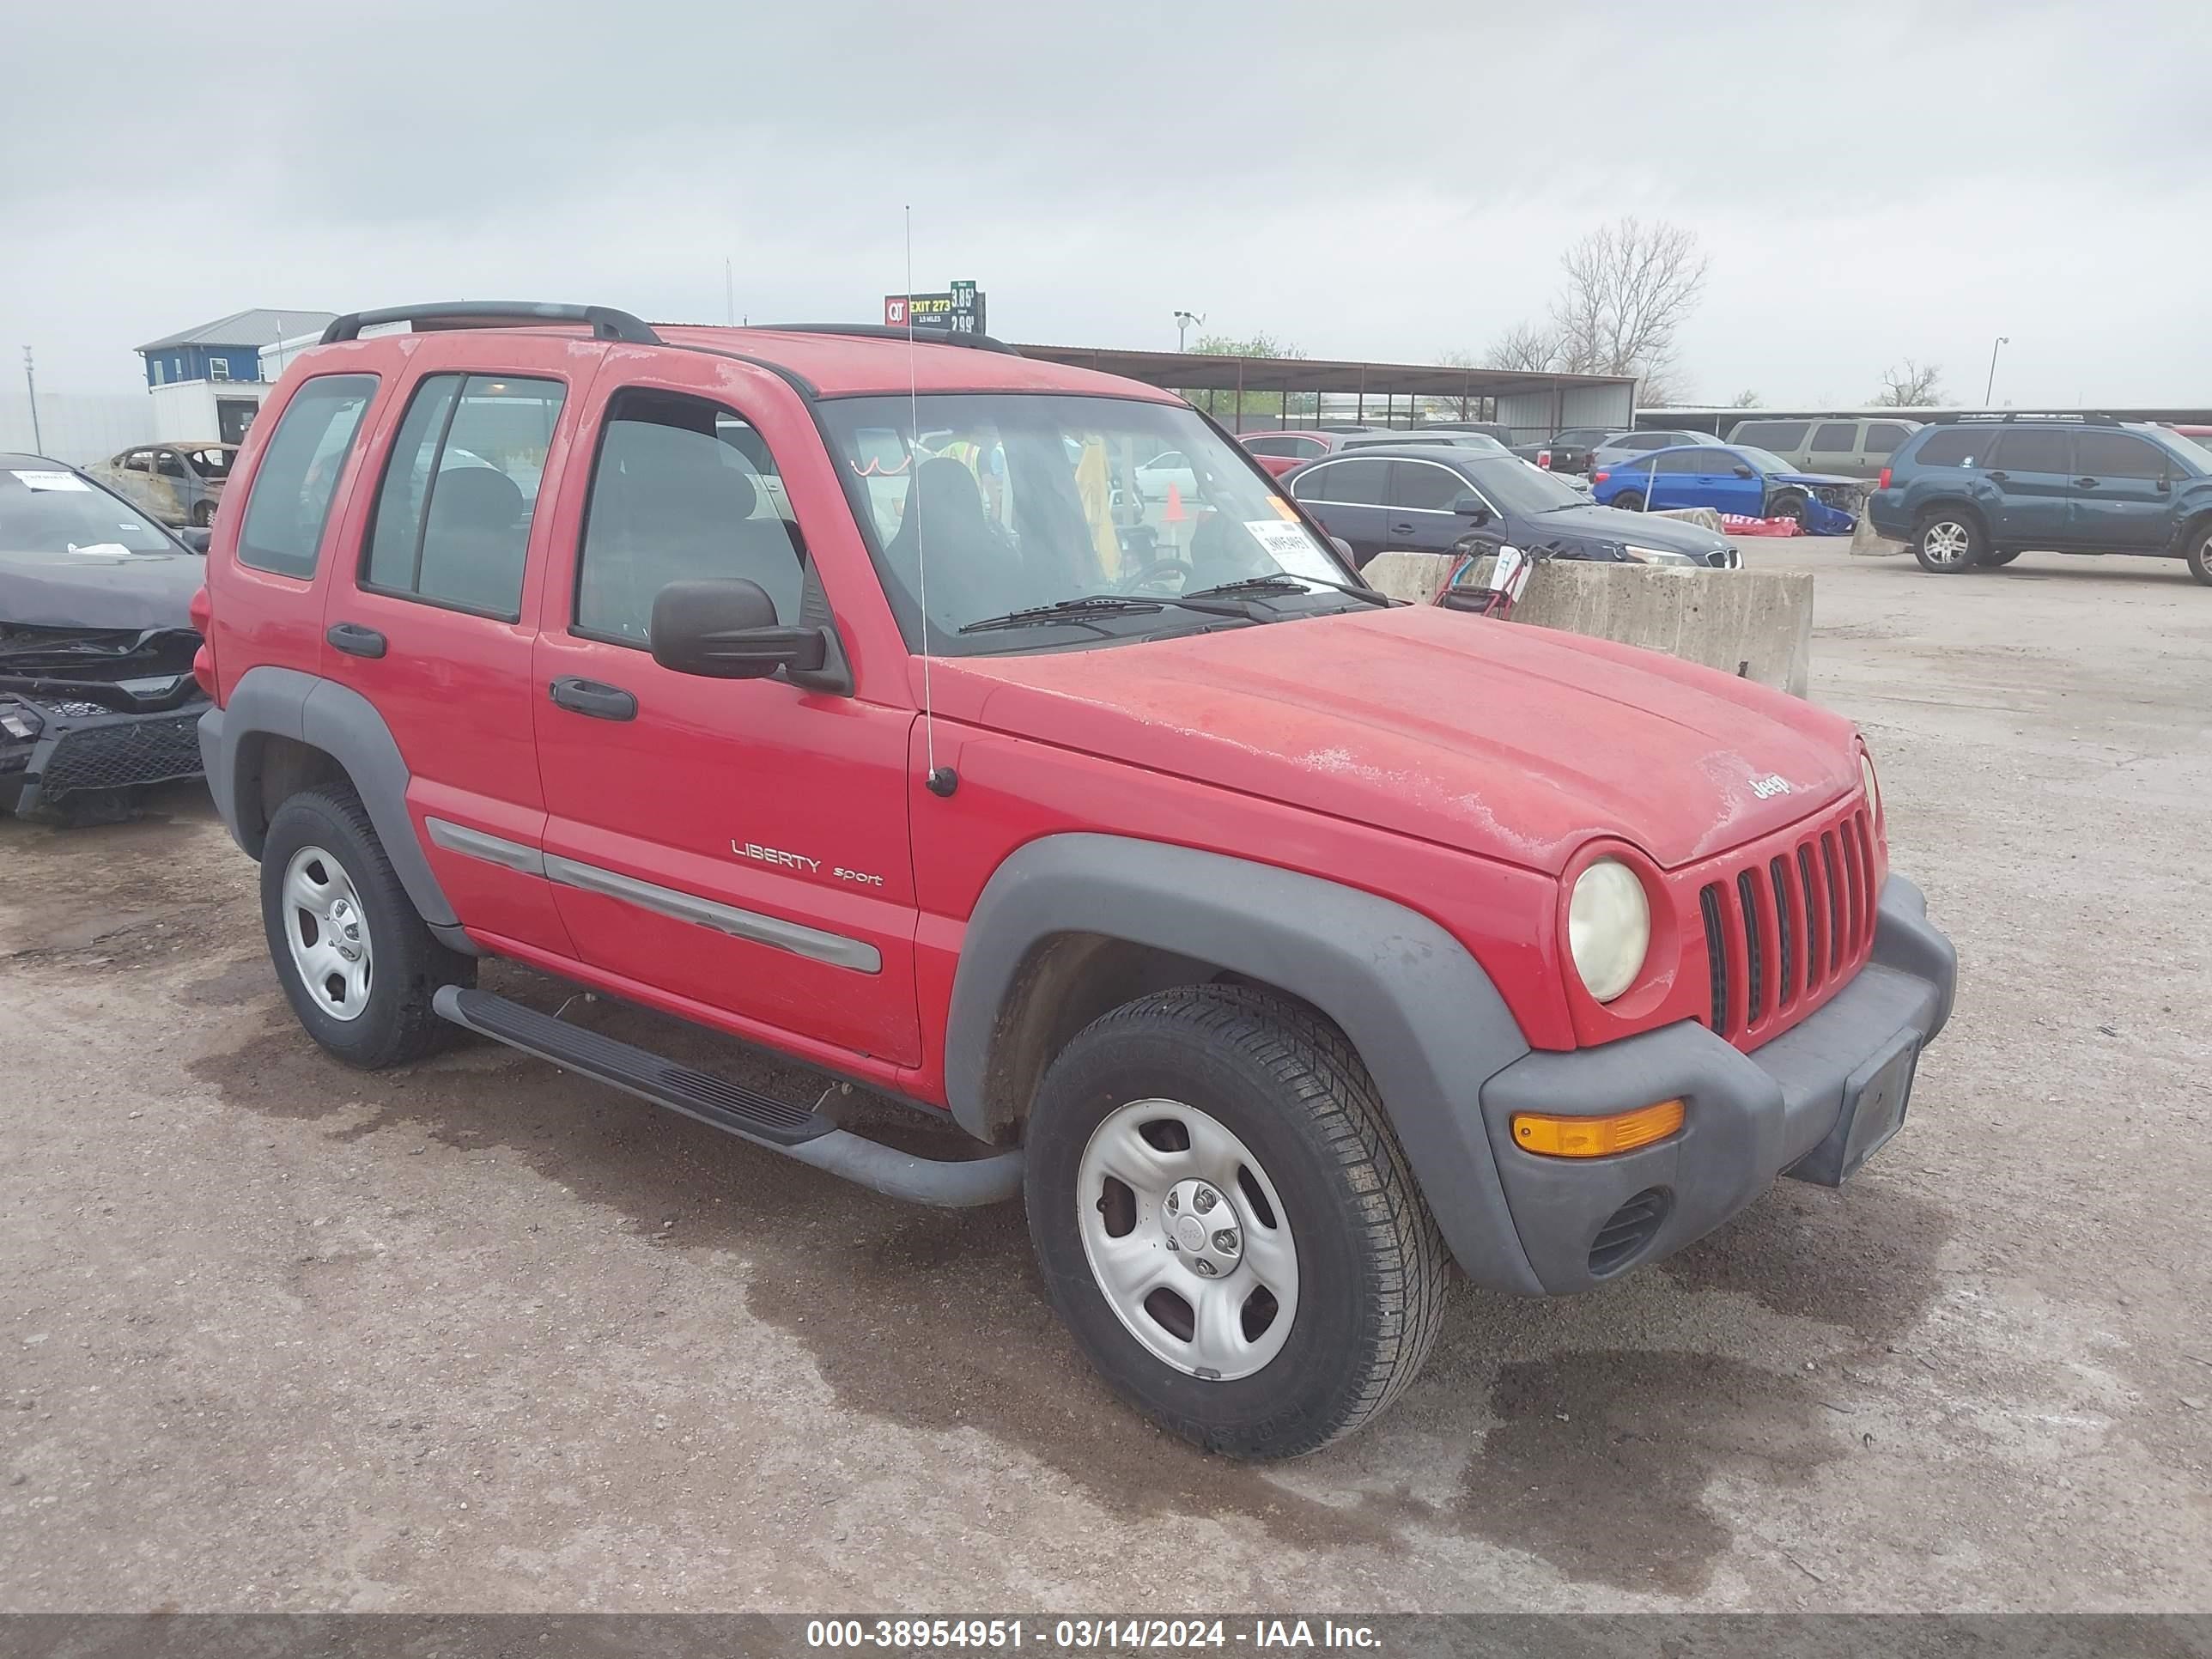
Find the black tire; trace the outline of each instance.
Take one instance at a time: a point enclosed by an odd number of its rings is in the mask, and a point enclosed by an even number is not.
[[[1916,559],[1924,570],[1938,574],[1957,574],[1977,567],[1988,551],[1987,533],[1977,515],[1962,509],[1940,507],[1923,514],[1914,528],[1912,545]]]
[[[1643,493],[1630,489],[1620,492],[1608,502],[1605,504],[1620,510],[1633,512],[1644,511],[1646,498]]]
[[[2212,586],[2212,521],[2200,521],[2186,530],[2186,563],[2191,573],[2198,583]]]
[[[191,510],[190,518],[191,525],[196,527],[204,528],[211,527],[216,507],[212,502],[203,501],[196,504]]]
[[[349,787],[327,785],[290,797],[271,818],[262,853],[260,884],[264,933],[276,975],[299,1022],[319,1045],[337,1058],[363,1069],[380,1069],[420,1059],[442,1044],[453,1029],[434,1013],[431,999],[440,985],[475,983],[476,959],[449,949],[432,934],[407,896],[360,800]],[[287,931],[292,924],[283,890],[294,856],[310,848],[321,849],[338,864],[356,895],[370,948],[371,975],[364,1007],[352,1018],[337,1018],[319,1001],[295,960]]]
[[[1031,1236],[1053,1304],[1089,1359],[1121,1396],[1167,1430],[1208,1450],[1243,1458],[1282,1458],[1314,1451],[1357,1428],[1393,1401],[1419,1371],[1438,1334],[1449,1275],[1447,1253],[1364,1067],[1344,1036],[1310,1011],[1251,988],[1216,985],[1180,988],[1140,998],[1095,1020],[1056,1056],[1039,1087],[1027,1128],[1025,1192]],[[1226,1381],[1199,1376],[1157,1358],[1123,1323],[1091,1269],[1079,1219],[1083,1158],[1095,1130],[1125,1104],[1157,1098],[1198,1108],[1245,1143],[1279,1196],[1297,1256],[1297,1308],[1280,1351],[1251,1374]]]
[[[1806,516],[1808,498],[1801,494],[1785,493],[1777,498],[1766,513],[1768,517],[1794,520],[1806,534],[1811,532],[1806,522]]]
[[[1982,555],[1976,562],[1980,568],[1998,568],[2010,563],[2019,556],[2023,550],[2014,549],[2000,550],[1991,550]]]

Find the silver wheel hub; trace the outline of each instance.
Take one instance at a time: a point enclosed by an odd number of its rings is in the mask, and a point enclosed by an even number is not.
[[[1078,1221],[1085,1255],[1101,1293],[1126,1328],[1154,1356],[1186,1374],[1223,1382],[1252,1375],[1276,1358],[1288,1338],[1296,1316],[1299,1279],[1296,1244],[1279,1194],[1263,1167],[1243,1140],[1207,1112],[1176,1102],[1152,1098],[1124,1104],[1101,1122],[1085,1147],[1079,1172]]]
[[[1972,540],[1965,526],[1957,523],[1946,521],[1930,526],[1923,539],[1923,548],[1931,560],[1942,565],[1962,562],[1967,555]]]
[[[297,851],[287,864],[281,894],[284,932],[293,966],[313,1003],[327,1016],[343,1021],[356,1019],[366,1010],[373,985],[372,940],[358,893],[343,866],[324,848],[309,845]]]

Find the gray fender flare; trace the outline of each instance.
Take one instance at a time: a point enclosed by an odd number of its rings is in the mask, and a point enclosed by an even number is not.
[[[1529,1051],[1518,1026],[1487,974],[1437,923],[1388,899],[1310,875],[1165,843],[1101,835],[1065,833],[1027,843],[1007,858],[988,883],[966,928],[952,995],[945,1053],[948,1103],[963,1126],[987,1139],[992,1114],[987,1091],[1001,1014],[1034,948],[1058,934],[1091,933],[1183,955],[1276,986],[1317,1007],[1345,1030],[1373,1076],[1410,1165],[1454,1255],[1471,1277],[1491,1288],[1534,1294],[1542,1291],[1513,1226],[1478,1102],[1484,1081]]]
[[[388,727],[372,703],[347,686],[294,670],[263,665],[248,670],[234,687],[224,705],[202,717],[199,737],[207,781],[223,822],[239,844],[258,860],[263,838],[259,813],[259,774],[248,767],[249,738],[262,734],[287,737],[331,754],[348,773],[398,876],[422,919],[451,943],[459,942],[457,914],[441,890],[416,836],[406,805],[410,771]]]

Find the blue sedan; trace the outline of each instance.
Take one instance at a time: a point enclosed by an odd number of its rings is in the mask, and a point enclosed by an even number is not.
[[[1778,455],[1749,446],[1695,445],[1662,450],[1593,472],[1593,498],[1601,504],[1632,510],[1704,507],[1747,517],[1796,519],[1808,533],[1849,533],[1852,528],[1856,481],[1838,476],[1802,472]]]

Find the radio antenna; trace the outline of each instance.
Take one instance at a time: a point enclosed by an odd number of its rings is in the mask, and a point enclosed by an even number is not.
[[[957,776],[951,768],[938,766],[935,755],[932,683],[931,620],[927,607],[926,546],[921,517],[918,376],[913,301],[914,295],[910,204],[904,208],[906,319],[909,377],[909,431],[908,436],[909,480],[905,511],[914,515],[922,668],[921,710],[925,736],[926,787],[939,797],[950,797],[957,787]]]

